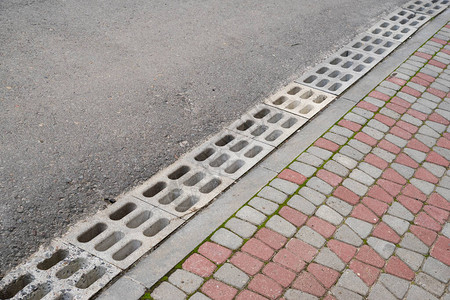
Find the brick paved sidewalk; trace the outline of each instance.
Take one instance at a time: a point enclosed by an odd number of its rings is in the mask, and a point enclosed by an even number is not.
[[[246,204],[145,295],[157,299],[279,299],[403,299],[450,299],[448,284],[450,276],[450,226],[448,222],[450,207],[450,132],[450,67],[450,25],[446,25],[372,92],[367,96]]]

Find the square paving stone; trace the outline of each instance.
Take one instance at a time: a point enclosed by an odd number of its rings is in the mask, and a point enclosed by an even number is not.
[[[225,263],[224,265],[219,268],[213,276],[215,278],[223,282],[235,287],[239,289],[241,289],[246,285],[249,280],[249,276],[245,273],[236,267],[229,263]]]
[[[307,226],[302,226],[301,228],[295,236],[297,238],[317,248],[319,248],[323,246],[326,240],[318,233],[309,227]]]
[[[245,206],[239,210],[236,214],[237,217],[244,220],[252,223],[256,225],[260,225],[261,224],[265,221],[267,217],[262,213],[255,209],[249,206]]]
[[[295,195],[288,201],[287,205],[291,207],[298,210],[307,215],[311,215],[315,212],[316,206],[301,196],[297,195]]]
[[[287,194],[284,193],[270,186],[267,186],[263,188],[258,194],[259,197],[267,199],[280,204],[284,202],[287,198]]]
[[[299,187],[298,185],[292,182],[278,178],[275,178],[275,179],[271,181],[269,185],[281,191],[286,194],[290,195],[294,193]]]
[[[170,299],[177,300],[186,299],[187,295],[185,294],[179,289],[173,285],[167,282],[162,282],[152,293],[151,295],[153,299],[157,300],[161,300]]]
[[[225,225],[225,227],[242,237],[245,238],[249,238],[256,232],[257,228],[256,226],[250,223],[244,221],[237,218],[231,218]]]
[[[197,275],[182,269],[177,269],[168,279],[168,281],[174,285],[188,294],[191,294],[197,290],[203,282],[203,278]]]
[[[409,281],[400,278],[389,274],[381,274],[378,281],[384,285],[390,292],[394,294],[397,298],[402,299],[408,290],[410,284]]]
[[[222,228],[219,229],[219,230],[215,232],[213,236],[212,235],[211,240],[227,248],[235,250],[239,248],[242,244],[244,240],[237,235],[226,229]]]
[[[296,227],[289,222],[287,221],[283,218],[277,215],[274,215],[269,219],[265,225],[267,228],[271,229],[276,232],[277,232],[286,237],[291,237],[297,232]]]
[[[270,215],[274,213],[279,207],[279,205],[275,203],[265,199],[257,197],[254,197],[248,204],[254,208],[267,215]]]

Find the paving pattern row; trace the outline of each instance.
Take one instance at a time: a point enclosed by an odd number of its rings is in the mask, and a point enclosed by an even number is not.
[[[156,299],[401,299],[450,299],[450,226],[448,222],[450,211],[450,120],[450,23],[448,23],[321,137],[252,198],[144,296]]]

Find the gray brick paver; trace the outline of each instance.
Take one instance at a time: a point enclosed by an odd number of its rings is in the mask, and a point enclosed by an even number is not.
[[[275,178],[275,179],[271,181],[269,185],[272,187],[276,188],[276,189],[281,191],[284,193],[289,195],[294,193],[299,187],[298,185],[292,182],[279,178]]]
[[[256,226],[248,222],[246,222],[237,218],[231,218],[224,226],[238,235],[243,238],[249,238],[256,232],[257,228]]]
[[[276,232],[277,232],[286,237],[292,237],[296,232],[297,231],[295,226],[290,223],[283,218],[277,215],[274,215],[269,219],[265,225],[267,228],[271,229]]]
[[[213,277],[225,283],[237,288],[241,289],[246,285],[249,280],[250,279],[248,275],[233,265],[229,263],[226,263],[218,269],[215,273]]]
[[[237,235],[226,229],[222,228],[219,229],[219,230],[215,232],[213,236],[211,238],[212,241],[225,247],[231,249],[235,250],[239,248],[242,244],[244,240]]]
[[[189,272],[182,269],[177,269],[168,279],[168,281],[174,285],[188,294],[191,294],[197,290],[204,281],[205,280],[201,277],[195,274]]]
[[[261,212],[267,215],[270,215],[274,213],[279,207],[279,205],[271,201],[262,198],[256,197],[249,202],[249,205]]]

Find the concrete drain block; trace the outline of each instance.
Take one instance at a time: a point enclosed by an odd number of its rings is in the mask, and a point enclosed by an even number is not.
[[[349,48],[352,50],[362,52],[377,58],[379,62],[380,61],[394,50],[400,45],[400,42],[385,38],[367,32],[357,36],[353,41],[348,44],[345,48]]]
[[[166,212],[132,197],[125,196],[114,204],[93,216],[86,221],[82,221],[73,226],[63,238],[67,241],[85,250],[122,269],[125,269],[150,250],[155,246],[164,238],[181,225],[185,221]]]
[[[313,88],[298,84],[294,82],[288,85],[271,97],[265,100],[267,104],[290,112],[292,113],[309,119],[316,114],[336,98],[336,96]]]
[[[264,104],[260,104],[247,112],[239,119],[231,124],[228,129],[238,133],[275,147],[280,144],[307,122],[308,119],[300,117],[279,109]]]
[[[181,159],[162,171],[161,171],[126,195],[130,195],[170,213],[171,214],[185,220],[191,217],[197,211],[214,199],[217,195],[234,182],[232,179],[214,174],[200,165],[194,164],[187,159]]]
[[[424,14],[431,16],[435,16],[437,15],[447,8],[450,2],[449,0],[415,0],[410,2],[409,2],[403,6],[404,8],[409,10],[415,13]]]
[[[265,157],[269,153],[274,149],[274,147],[228,130],[224,130],[188,154],[185,158],[195,164],[199,164],[206,169],[219,175],[235,179],[240,177],[252,167]]]
[[[402,25],[404,25],[416,28],[420,27],[430,20],[431,18],[430,16],[421,14],[417,14],[411,11],[404,9],[401,8],[396,10],[385,18],[391,22]]]
[[[376,55],[355,50],[356,49],[343,48],[336,54],[327,59],[325,62],[318,65],[298,79],[296,82],[337,95],[341,94],[345,90],[364,75],[380,61],[380,57]]]
[[[88,299],[101,289],[120,272],[120,269],[80,249],[58,239],[55,239],[48,247],[41,247],[39,251],[34,254],[24,263],[18,266],[5,276],[0,282],[0,299]]]
[[[378,37],[402,43],[404,41],[414,33],[417,29],[417,28],[405,25],[401,25],[394,22],[389,21],[385,20],[381,20],[367,31],[376,37]]]

